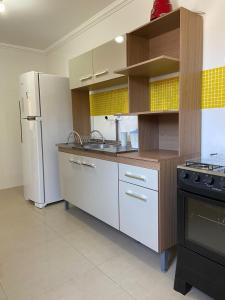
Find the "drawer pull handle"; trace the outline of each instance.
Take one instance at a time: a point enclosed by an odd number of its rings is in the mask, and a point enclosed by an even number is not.
[[[94,164],[89,163],[85,162],[80,163],[84,166],[91,167],[92,168],[96,168],[96,165]]]
[[[126,172],[125,175],[127,177],[139,180],[144,181],[146,181],[146,177],[145,176],[137,175],[133,174],[129,172]]]
[[[147,201],[147,197],[143,195],[140,195],[131,191],[132,190],[128,190],[126,193],[125,191],[126,195],[136,198],[145,202]]]
[[[104,71],[94,74],[95,77],[98,77],[106,74],[110,71],[107,70],[104,70]]]
[[[69,162],[74,164],[81,165],[81,161],[77,161],[70,159]]]
[[[85,77],[80,78],[80,81],[84,81],[88,80],[92,78],[92,75],[91,74]]]

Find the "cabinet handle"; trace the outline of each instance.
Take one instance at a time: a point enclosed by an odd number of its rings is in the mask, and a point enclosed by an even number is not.
[[[84,166],[91,167],[92,168],[96,168],[96,165],[94,164],[89,163],[85,162],[80,163]]]
[[[80,78],[80,81],[84,81],[88,80],[92,78],[92,77],[91,73],[90,75],[88,75],[85,77]]]
[[[146,181],[146,177],[145,176],[137,175],[133,174],[129,172],[126,172],[125,175],[127,177],[139,180],[144,181]]]
[[[97,77],[107,74],[109,71],[108,70],[104,70],[104,71],[97,73],[94,74],[95,77]]]
[[[77,161],[70,159],[69,162],[74,164],[81,165],[81,161]]]
[[[132,190],[127,190],[129,191],[125,192],[127,195],[132,197],[136,198],[145,202],[147,201],[147,197],[143,195],[140,195],[131,191]]]

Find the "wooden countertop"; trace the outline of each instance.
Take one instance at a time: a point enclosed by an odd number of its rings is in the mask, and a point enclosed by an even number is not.
[[[155,162],[159,162],[163,160],[175,158],[179,157],[179,153],[177,151],[161,150],[157,150],[153,151],[138,152],[126,153],[122,153],[117,155],[118,157],[122,157],[127,158],[138,160],[150,161]]]
[[[178,151],[169,151],[165,150],[153,151],[140,152],[136,152],[118,153],[120,154],[102,152],[89,150],[79,149],[72,148],[66,145],[60,144],[62,145],[58,145],[58,150],[61,152],[89,157],[105,160],[137,166],[148,168],[156,169],[160,170],[160,162],[166,160],[175,159],[179,157]]]

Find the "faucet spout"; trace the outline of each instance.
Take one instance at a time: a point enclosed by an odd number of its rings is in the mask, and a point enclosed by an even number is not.
[[[72,136],[74,137],[74,140],[76,140],[76,136],[81,146],[83,146],[83,142],[80,135],[77,131],[74,130],[71,132],[70,133],[67,140],[67,144],[69,144],[69,142]]]
[[[90,137],[94,134],[92,133],[97,133],[100,137],[102,140],[103,145],[105,143],[105,139],[102,133],[98,130],[94,130],[90,132]]]

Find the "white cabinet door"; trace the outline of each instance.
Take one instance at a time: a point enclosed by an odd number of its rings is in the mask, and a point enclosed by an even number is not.
[[[85,201],[84,200],[85,205],[84,210],[101,220],[114,227],[119,229],[119,222],[118,199],[118,164],[113,162],[102,160],[86,157],[82,157],[82,177],[85,181],[84,195]]]
[[[119,77],[122,75],[115,74],[114,71],[124,67],[126,66],[126,43],[118,44],[113,40],[100,46],[94,49],[93,50],[93,58],[94,78],[95,82],[99,82]]]
[[[120,218],[120,231],[121,231],[131,237],[145,245],[157,252],[158,252],[158,192],[131,184],[120,181],[119,186],[119,196]]]
[[[89,51],[75,58],[70,60],[69,64],[69,68],[70,88],[72,89],[77,88],[88,85],[92,83],[93,83],[93,62],[92,51]]]
[[[63,199],[80,208],[83,208],[83,201],[82,203],[83,195],[83,185],[86,183],[81,179],[82,169],[80,157],[75,155],[59,152],[59,159],[60,181],[60,186]]]
[[[118,229],[119,229],[118,193],[118,163],[91,158],[73,155],[59,152],[60,172],[61,189],[64,199],[92,215],[110,225]]]

